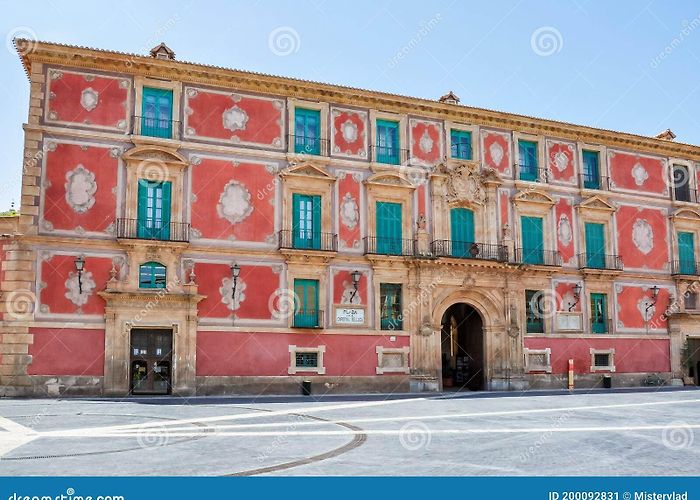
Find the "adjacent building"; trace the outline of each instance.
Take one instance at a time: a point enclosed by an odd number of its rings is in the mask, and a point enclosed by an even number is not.
[[[700,269],[696,255],[700,241],[700,207],[697,196],[700,147],[674,142],[673,132],[648,137],[463,106],[452,92],[435,101],[178,61],[163,43],[144,56],[51,43],[15,40],[31,88],[25,143],[20,216],[2,220],[1,254],[0,386],[5,395],[298,393],[304,380],[314,392],[434,391],[446,388],[485,390],[566,387],[570,368],[577,386],[596,386],[610,375],[613,386],[696,380],[699,356],[693,355],[700,335],[700,309],[695,288]]]

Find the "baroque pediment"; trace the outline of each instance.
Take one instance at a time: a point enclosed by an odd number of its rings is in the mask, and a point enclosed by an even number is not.
[[[529,190],[524,190],[517,193],[514,198],[514,203],[519,204],[535,204],[553,206],[555,203],[554,199],[546,193],[542,191],[536,190],[531,190],[527,189]]]
[[[695,222],[700,223],[700,212],[696,210],[689,208],[680,208],[671,215],[671,219],[674,221],[678,221]]]
[[[578,210],[590,210],[608,212],[614,212],[618,209],[606,200],[606,199],[598,195],[595,195],[581,202],[578,206]]]
[[[187,166],[189,163],[186,158],[179,154],[175,148],[170,148],[162,146],[150,145],[139,145],[126,151],[121,157],[127,164],[132,163],[150,162],[159,163],[176,166]]]
[[[331,182],[335,181],[337,179],[330,174],[322,167],[312,162],[303,162],[291,165],[280,172],[280,175],[284,177],[292,176],[307,177],[313,178],[319,180],[325,180]]]
[[[372,185],[389,186],[396,187],[409,188],[411,189],[415,187],[406,177],[396,172],[387,171],[377,173],[364,180],[365,184]]]

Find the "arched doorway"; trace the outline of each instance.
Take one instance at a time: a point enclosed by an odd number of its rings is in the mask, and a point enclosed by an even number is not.
[[[483,321],[479,312],[473,307],[465,303],[455,303],[448,308],[443,315],[441,322],[441,349],[443,388],[448,389],[452,388],[456,389],[483,390],[485,383],[485,367]]]

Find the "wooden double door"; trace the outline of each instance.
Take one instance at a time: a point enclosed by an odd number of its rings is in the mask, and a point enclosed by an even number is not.
[[[131,329],[130,357],[131,394],[170,394],[172,385],[172,330],[160,329]]]

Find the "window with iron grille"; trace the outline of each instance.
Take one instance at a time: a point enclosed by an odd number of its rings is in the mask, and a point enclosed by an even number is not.
[[[296,367],[299,368],[305,367],[312,368],[318,368],[318,352],[298,352],[295,354],[296,358]]]
[[[614,372],[615,368],[614,359],[615,349],[596,349],[590,348],[591,360],[590,372],[601,371],[607,371]]]
[[[693,310],[697,309],[698,295],[696,292],[686,292],[684,295],[684,305],[686,310]]]

